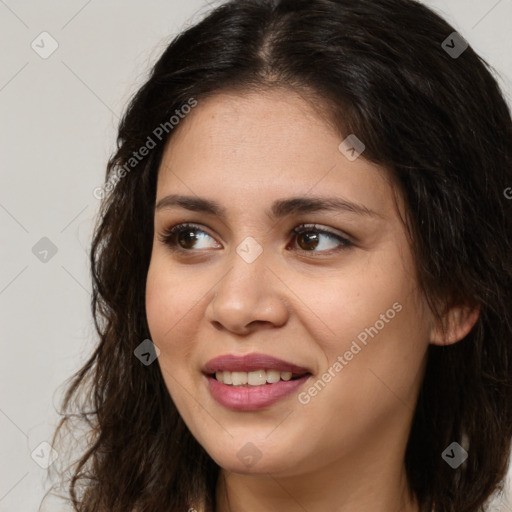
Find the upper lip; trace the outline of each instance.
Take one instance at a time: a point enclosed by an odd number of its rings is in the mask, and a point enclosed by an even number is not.
[[[257,353],[243,355],[237,355],[229,354],[221,355],[210,360],[206,363],[203,369],[204,373],[208,374],[212,374],[218,371],[233,371],[248,372],[263,369],[269,369],[284,372],[290,372],[300,375],[310,373],[308,369],[269,355]]]

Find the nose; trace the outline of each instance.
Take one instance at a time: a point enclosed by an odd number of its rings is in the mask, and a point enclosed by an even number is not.
[[[218,329],[223,329],[239,335],[246,335],[258,329],[266,329],[283,326],[287,321],[289,314],[287,303],[285,299],[286,287],[271,268],[267,266],[267,261],[264,250],[253,262],[246,261],[235,252],[230,260],[230,269],[217,284],[213,298],[207,307],[205,314],[208,320]]]

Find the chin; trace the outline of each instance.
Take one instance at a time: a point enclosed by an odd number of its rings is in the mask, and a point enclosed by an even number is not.
[[[281,473],[288,473],[290,469],[297,467],[297,462],[289,458],[290,450],[281,450],[277,451],[270,448],[258,448],[251,441],[241,442],[241,447],[231,448],[224,450],[218,450],[218,444],[215,450],[207,450],[212,459],[224,470],[241,474],[252,475],[259,475]],[[268,449],[268,455],[265,453]]]

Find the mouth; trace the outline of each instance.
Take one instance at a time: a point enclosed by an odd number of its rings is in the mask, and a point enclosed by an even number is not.
[[[214,378],[218,381],[226,385],[237,387],[249,387],[275,384],[281,381],[292,381],[300,379],[304,377],[312,374],[308,372],[300,373],[295,373],[288,371],[282,371],[271,369],[261,369],[249,372],[239,371],[218,371],[214,373],[207,374],[210,378]]]
[[[204,374],[211,377],[224,384],[235,386],[259,386],[267,384],[272,384],[282,381],[286,381],[295,380],[311,373],[308,369],[293,363],[265,354],[254,353],[237,356],[239,355],[229,354],[219,356],[207,362],[203,369]]]
[[[207,386],[212,396],[218,403],[227,408],[236,411],[252,411],[268,407],[296,391],[307,382],[312,375],[311,370],[286,361],[263,354],[251,354],[240,356],[228,354],[210,360],[203,368]]]

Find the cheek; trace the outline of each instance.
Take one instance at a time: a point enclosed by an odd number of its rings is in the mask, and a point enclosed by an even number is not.
[[[172,327],[176,308],[176,304],[165,283],[162,275],[153,263],[151,263],[147,278],[146,289],[146,313],[149,327],[153,341],[157,342],[157,340],[161,342],[164,333]]]
[[[421,380],[423,365],[428,347],[428,322],[423,313],[423,306],[421,300],[405,286],[396,288],[391,282],[372,293],[370,287],[366,292],[361,289],[349,320],[340,317],[334,329],[340,334],[338,342],[328,347],[330,366],[341,357],[343,368],[339,373],[343,377],[337,380],[337,402],[342,405],[345,399],[350,400],[354,411],[358,411],[361,417],[383,414],[402,407],[404,403],[413,405],[415,395]]]
[[[357,388],[358,394],[366,388],[370,397],[378,391],[387,391],[379,378],[383,379],[392,389],[402,390],[407,393],[416,379],[428,346],[429,316],[423,299],[417,288],[411,260],[407,255],[395,250],[388,250],[370,256],[348,270],[335,273],[316,287],[316,293],[312,293],[312,281],[302,278],[296,294],[308,297],[307,304],[316,315],[311,316],[312,323],[307,328],[312,332],[324,355],[324,371],[328,370],[341,356],[345,361],[341,370],[330,370],[337,376],[343,374],[343,379],[334,379],[351,393]]]
[[[388,263],[382,254],[362,262],[356,267],[352,265],[345,270],[336,271],[319,281],[317,277],[294,279],[294,290],[298,296],[307,298],[306,302],[311,311],[317,314],[310,316],[317,326],[315,330],[328,333],[323,338],[328,345],[337,350],[343,349],[343,344],[355,338],[362,332],[376,324],[380,334],[391,329],[395,330],[404,324],[405,317],[409,318],[411,324],[420,327],[417,322],[423,323],[424,314],[420,298],[415,287],[415,281],[403,267],[403,262],[390,257]]]
[[[194,286],[194,280],[185,278],[178,272],[169,268],[169,266],[157,258],[152,260],[148,272],[146,287],[146,312],[149,329],[154,343],[162,350],[162,360],[166,360],[166,356],[172,353],[175,357],[185,349],[190,348],[190,343],[184,341],[193,340],[193,326],[197,324],[194,317],[201,294],[199,289]],[[179,338],[175,335],[179,329]]]
[[[155,257],[151,262],[148,272],[146,287],[146,313],[151,339],[160,350],[158,361],[166,386],[172,399],[180,411],[186,410],[188,393],[183,393],[183,386],[189,389],[191,376],[191,360],[197,338],[196,331],[198,322],[194,315],[195,311],[194,307],[202,295],[194,287],[192,282],[183,279],[175,269],[171,270],[167,261]]]

